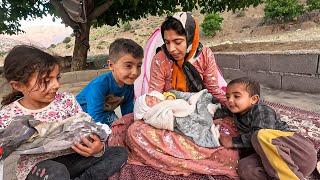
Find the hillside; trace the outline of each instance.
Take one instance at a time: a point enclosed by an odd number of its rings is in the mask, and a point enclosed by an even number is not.
[[[252,7],[245,10],[233,13],[231,12],[222,12],[223,19],[222,30],[213,37],[206,37],[201,33],[201,42],[207,46],[214,46],[216,51],[272,51],[295,50],[320,50],[320,12],[318,11],[303,15],[295,20],[294,22],[278,24],[263,24],[263,18],[264,14],[263,9],[263,4],[255,8]],[[147,39],[156,27],[160,26],[165,17],[160,17],[150,16],[144,19],[133,21],[128,24],[113,27],[105,26],[91,30],[90,39],[90,47],[89,55],[104,54],[108,52],[108,47],[114,39],[121,37],[131,38],[144,46]],[[53,47],[48,50],[61,55],[71,55],[73,50],[74,38],[68,43],[60,43]],[[66,34],[60,34],[66,30],[60,32],[54,30],[50,33],[50,28],[38,31],[42,34],[46,34],[48,38],[41,37],[40,39],[51,42],[45,44],[53,44],[52,35],[59,36],[61,40]],[[7,49],[17,43],[8,43],[0,36],[1,40],[0,45],[0,52]],[[198,12],[193,12],[194,15],[201,23],[204,17]],[[33,36],[39,37],[39,33],[33,33]],[[31,34],[27,39],[34,39]],[[51,34],[51,40],[47,34]],[[3,44],[10,44],[4,47]]]

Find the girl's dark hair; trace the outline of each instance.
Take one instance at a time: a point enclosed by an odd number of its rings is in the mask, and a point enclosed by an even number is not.
[[[59,64],[58,58],[47,53],[37,48],[31,46],[25,45],[16,46],[9,52],[4,61],[4,76],[7,82],[14,81],[20,82],[24,84],[27,84],[30,78],[33,73],[38,72],[36,83],[36,85],[43,85],[46,87],[47,85],[44,79],[48,77],[56,65],[60,65]],[[14,90],[12,92],[4,97],[1,102],[2,106],[7,105],[24,96],[21,92]]]
[[[183,27],[183,26],[180,21],[176,19],[171,16],[169,16],[169,18],[168,16],[164,22],[163,22],[161,26],[161,30],[162,38],[164,38],[164,31],[169,30],[174,30],[177,34],[182,36],[186,36],[186,32],[184,28]]]

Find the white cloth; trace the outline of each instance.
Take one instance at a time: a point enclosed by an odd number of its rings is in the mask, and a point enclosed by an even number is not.
[[[134,106],[134,120],[139,120],[143,119],[143,118],[145,114],[150,108],[146,103],[146,95],[152,96],[157,98],[162,101],[165,100],[165,96],[161,93],[157,91],[153,91],[151,92],[143,95],[137,98],[135,103]]]
[[[195,111],[196,105],[197,102],[200,97],[207,90],[203,90],[193,95],[189,98],[189,102],[186,101],[182,99],[170,100],[166,100],[159,103],[154,106],[149,110],[146,112],[143,118],[147,124],[149,124],[153,126],[154,127],[161,129],[165,129],[173,131],[174,129],[174,123],[175,117],[185,117],[189,115],[193,112]]]

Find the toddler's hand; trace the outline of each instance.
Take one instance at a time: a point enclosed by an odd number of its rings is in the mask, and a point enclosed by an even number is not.
[[[81,139],[83,144],[79,143],[79,142],[74,145],[71,147],[74,151],[83,156],[87,157],[92,156],[102,151],[104,146],[97,135],[91,134],[90,137],[93,140],[91,141],[86,137],[82,137]]]
[[[222,145],[223,146],[227,148],[232,148],[233,147],[232,142],[232,137],[227,135],[222,135],[221,133],[220,137],[220,141]]]

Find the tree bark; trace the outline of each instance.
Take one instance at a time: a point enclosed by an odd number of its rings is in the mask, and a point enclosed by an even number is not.
[[[86,23],[81,25],[80,32],[81,30],[80,36],[75,38],[75,42],[73,54],[73,58],[71,66],[71,71],[77,71],[85,69],[86,65],[87,54],[89,49],[89,43],[90,27],[90,23],[88,22]]]

